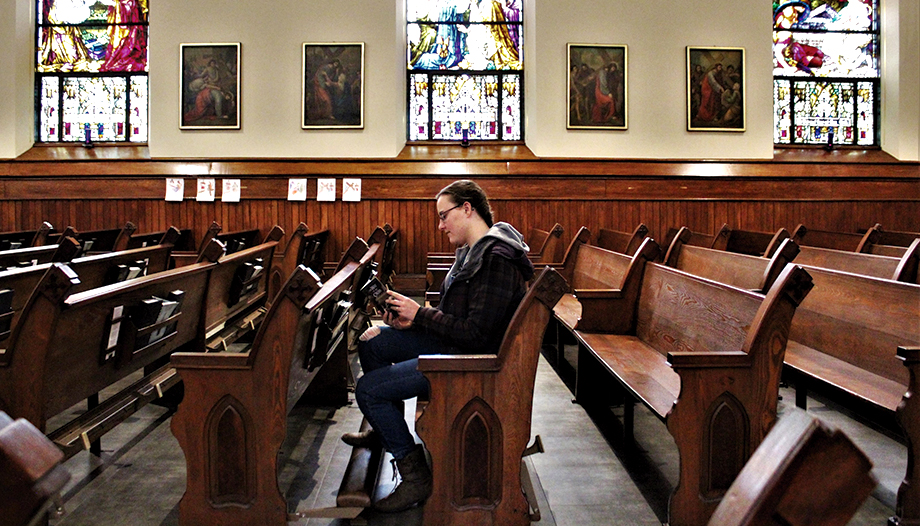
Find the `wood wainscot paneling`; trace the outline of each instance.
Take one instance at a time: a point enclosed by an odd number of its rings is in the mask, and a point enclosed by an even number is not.
[[[355,236],[367,237],[375,226],[388,222],[402,232],[395,262],[398,273],[423,273],[427,251],[450,251],[446,238],[438,231],[434,196],[442,187],[459,178],[474,178],[490,196],[497,219],[510,222],[523,232],[560,223],[569,238],[582,226],[630,231],[640,222],[647,224],[654,239],[662,240],[669,227],[682,226],[711,235],[726,223],[735,228],[765,231],[802,224],[823,230],[852,231],[879,223],[889,230],[920,231],[920,164],[896,162],[881,152],[860,156],[842,151],[781,155],[775,161],[667,161],[538,159],[514,149],[476,155],[475,149],[414,150],[393,159],[344,160],[149,160],[139,151],[123,158],[99,146],[96,152],[67,157],[65,149],[33,150],[19,159],[0,162],[0,231],[26,230],[48,221],[59,229],[69,225],[86,231],[135,222],[139,233],[163,230],[170,225],[191,229],[198,239],[213,220],[221,224],[225,232],[257,228],[266,233],[275,223],[290,233],[302,221],[314,231],[327,228],[332,232],[326,259],[335,260]],[[195,202],[195,187],[198,176],[218,179],[217,202]],[[242,180],[242,202],[221,203],[219,180],[227,177]],[[316,178],[337,178],[337,202],[316,202]],[[182,177],[186,179],[185,201],[165,202],[165,178]],[[362,200],[356,203],[340,201],[344,177],[362,178]],[[287,202],[287,179],[308,178],[308,201]]]

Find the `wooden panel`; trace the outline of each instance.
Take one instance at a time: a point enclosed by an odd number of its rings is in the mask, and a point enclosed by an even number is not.
[[[851,232],[879,222],[885,230],[920,231],[920,164],[892,162],[880,152],[867,156],[872,162],[844,162],[849,154],[806,155],[791,162],[724,162],[634,161],[535,159],[513,148],[505,161],[476,156],[473,148],[465,153],[451,150],[443,162],[416,148],[393,160],[276,160],[264,161],[148,160],[142,150],[120,156],[101,147],[90,153],[49,147],[0,164],[0,231],[27,230],[46,220],[59,229],[71,225],[81,231],[106,228],[132,221],[141,233],[162,230],[169,226],[191,229],[198,240],[212,221],[218,221],[226,231],[260,228],[263,234],[276,223],[290,233],[302,221],[313,231],[328,229],[332,232],[326,259],[335,260],[355,236],[366,237],[375,226],[388,222],[403,233],[396,255],[397,273],[423,273],[427,252],[453,250],[438,229],[433,198],[440,189],[459,177],[474,177],[491,197],[496,219],[510,222],[522,232],[562,224],[566,244],[581,226],[630,231],[640,222],[648,224],[650,236],[662,242],[669,227],[686,226],[698,233],[713,234],[725,224],[738,229],[770,232],[804,223],[815,229]],[[315,202],[317,176],[362,178],[363,199],[360,203]],[[196,177],[241,178],[242,203],[194,202]],[[309,199],[306,203],[286,201],[288,177],[307,177]],[[185,202],[165,203],[165,177],[186,177]]]

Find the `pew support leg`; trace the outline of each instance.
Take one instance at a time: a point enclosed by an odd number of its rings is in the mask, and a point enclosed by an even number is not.
[[[101,437],[91,442],[89,450],[90,454],[101,458]],[[100,403],[99,398],[99,394],[95,393],[87,398],[87,410],[91,411],[97,407],[98,407]]]

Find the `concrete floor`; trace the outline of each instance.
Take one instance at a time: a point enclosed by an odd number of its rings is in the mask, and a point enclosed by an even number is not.
[[[636,409],[636,448],[625,447],[619,438],[620,426],[614,411],[591,416],[580,406],[571,402],[572,394],[564,381],[566,366],[561,375],[542,357],[538,369],[534,403],[533,434],[541,436],[547,452],[527,458],[535,474],[542,515],[539,526],[658,525],[665,522],[668,496],[677,479],[677,460],[674,444],[663,424],[639,405]],[[82,452],[65,464],[73,476],[63,495],[65,515],[51,520],[51,526],[166,526],[178,524],[178,503],[186,485],[184,456],[169,428],[172,410],[151,404],[104,437],[102,458]],[[343,432],[358,430],[362,415],[354,403],[340,408],[297,406],[289,419],[288,437],[281,454],[283,468],[278,481],[289,503],[289,512],[334,505],[335,494],[351,450],[338,439]],[[809,411],[843,430],[872,458],[880,485],[867,501],[849,524],[883,526],[894,509],[894,496],[906,469],[906,447],[828,405],[811,400]],[[392,515],[368,513],[350,524],[420,525],[420,509]],[[792,407],[793,392],[784,388],[780,414],[799,410]],[[344,525],[349,521],[311,518],[295,524]]]

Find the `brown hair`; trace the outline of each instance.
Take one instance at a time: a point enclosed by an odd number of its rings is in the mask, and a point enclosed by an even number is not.
[[[465,202],[469,202],[473,208],[485,222],[489,227],[493,227],[493,218],[492,211],[485,193],[479,185],[473,181],[469,180],[458,180],[443,188],[436,196],[437,198],[443,195],[448,196],[455,205],[461,205]]]

